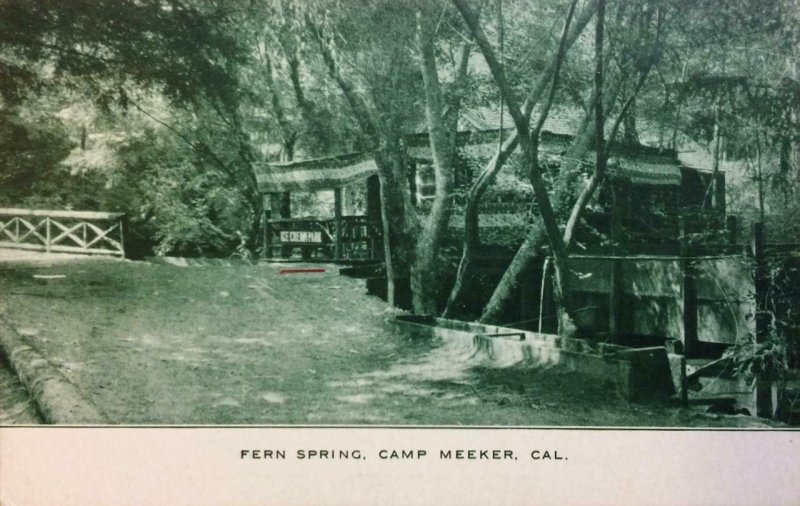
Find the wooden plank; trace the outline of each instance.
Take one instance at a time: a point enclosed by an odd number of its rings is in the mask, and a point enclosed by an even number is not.
[[[14,216],[37,217],[64,218],[84,219],[93,220],[116,220],[122,217],[125,213],[111,212],[79,211],[45,210],[17,208],[0,208],[0,216]]]
[[[114,250],[101,248],[91,249],[86,249],[74,246],[52,245],[49,249],[49,251],[54,252],[77,253],[89,254],[104,255],[122,256],[123,252],[120,250]]]
[[[18,242],[19,232],[19,225],[18,218],[14,217],[9,221],[5,223],[0,220],[0,232],[2,232],[10,239],[14,242]],[[16,233],[11,232],[13,231],[8,230],[13,224],[15,227]]]
[[[41,221],[35,225],[30,222],[26,220],[21,218],[17,218],[18,223],[22,223],[27,230],[23,235],[17,235],[16,241],[21,243],[25,241],[28,237],[32,235],[38,238],[45,246],[49,240],[46,236],[41,234],[36,231],[43,225],[47,228],[47,219]]]
[[[334,188],[334,226],[335,230],[334,247],[334,259],[339,261],[342,257],[342,187]]]
[[[101,248],[89,249],[85,249],[74,246],[54,245],[49,248],[43,244],[15,243],[4,241],[0,241],[0,247],[12,249],[17,249],[37,251],[43,251],[69,253],[78,253],[94,255],[124,256],[123,250],[114,250]]]
[[[43,244],[21,243],[18,242],[0,241],[0,247],[12,249],[34,250],[37,251],[46,251],[46,246]]]
[[[751,269],[750,260],[740,256],[735,256],[725,259],[698,259],[695,263],[697,270],[697,278],[696,282],[698,298],[706,300],[714,300],[743,301],[751,299],[755,289]]]
[[[64,225],[55,220],[50,220],[51,224],[54,225],[61,230],[61,233],[55,237],[50,239],[51,246],[54,245],[67,238],[71,239],[73,243],[86,250],[86,244],[81,239],[74,234],[76,232],[84,227],[82,222],[69,226]]]
[[[690,357],[694,350],[698,335],[698,318],[697,295],[695,275],[696,271],[693,259],[688,256],[691,254],[685,220],[681,218],[681,244],[681,256],[685,258],[682,262],[681,301],[683,330],[682,335],[685,356]]]
[[[122,250],[122,246],[121,242],[122,238],[122,231],[120,222],[114,223],[109,227],[105,229],[102,229],[91,223],[85,222],[84,225],[96,233],[96,237],[87,243],[86,247],[89,248],[100,241],[103,240],[110,244],[116,248]],[[112,239],[109,234],[118,228],[120,229],[120,243]]]
[[[45,217],[45,222],[46,238],[45,243],[46,251],[50,251],[52,245],[51,238],[51,230],[50,223],[51,219],[49,216]]]
[[[755,313],[752,301],[742,303],[725,301],[698,301],[698,341],[704,342],[728,344],[735,344],[742,341],[748,334],[754,331],[752,319],[748,319],[748,315]]]
[[[752,252],[755,264],[754,269],[754,281],[756,310],[755,315],[755,340],[758,344],[768,342],[770,335],[769,330],[772,316],[769,309],[768,299],[769,283],[765,254],[765,235],[763,223],[757,222],[753,224],[752,247]],[[757,375],[756,382],[756,407],[758,416],[772,418],[777,407],[774,382],[770,376],[775,372],[768,366]]]

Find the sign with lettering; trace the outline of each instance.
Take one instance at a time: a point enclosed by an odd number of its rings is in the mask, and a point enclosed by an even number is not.
[[[280,236],[281,242],[286,243],[322,243],[322,231],[281,231]]]

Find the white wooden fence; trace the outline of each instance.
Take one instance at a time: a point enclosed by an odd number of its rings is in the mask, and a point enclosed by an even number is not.
[[[0,208],[0,247],[36,250],[40,251],[114,255],[124,257],[123,213],[76,211],[20,209],[14,208]]]

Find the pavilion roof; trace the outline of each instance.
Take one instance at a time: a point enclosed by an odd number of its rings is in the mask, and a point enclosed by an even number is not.
[[[315,191],[341,187],[377,174],[377,168],[372,153],[361,153],[357,152],[297,161],[264,163],[256,168],[256,177],[259,191],[263,193],[289,191]]]

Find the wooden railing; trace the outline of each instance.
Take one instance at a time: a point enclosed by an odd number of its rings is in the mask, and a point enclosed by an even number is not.
[[[113,255],[124,257],[123,213],[92,212],[86,211],[37,210],[9,208],[0,208],[0,247],[35,250],[39,251]]]
[[[366,216],[342,216],[340,220],[340,228],[337,232],[337,219],[299,218],[277,219],[266,220],[265,250],[267,258],[292,258],[298,250],[303,260],[331,261],[372,260],[379,258],[381,233],[379,224],[370,222]]]

